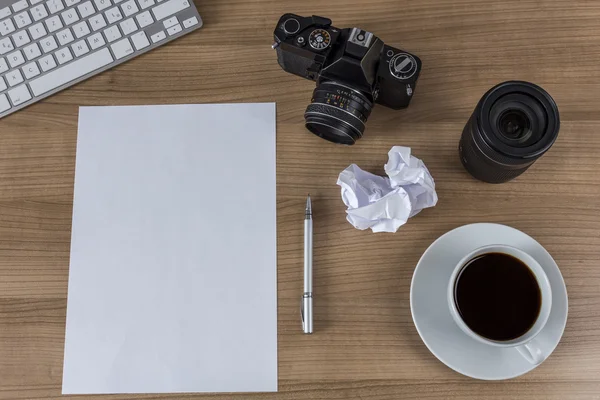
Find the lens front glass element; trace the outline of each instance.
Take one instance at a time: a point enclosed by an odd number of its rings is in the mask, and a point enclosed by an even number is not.
[[[492,130],[499,141],[504,143],[509,146],[516,148],[522,148],[534,145],[541,140],[544,135],[547,128],[548,120],[548,116],[542,104],[536,99],[528,95],[519,93],[512,93],[501,97],[491,106],[490,110],[489,119]]]
[[[531,124],[529,119],[525,113],[521,110],[515,109],[511,109],[502,113],[499,119],[499,125],[498,129],[503,136],[510,140],[525,140],[531,133]]]

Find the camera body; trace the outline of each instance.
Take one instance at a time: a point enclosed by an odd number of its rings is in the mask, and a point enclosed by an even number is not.
[[[407,108],[412,97],[421,68],[421,60],[408,52],[389,46],[373,34],[357,28],[340,29],[333,27],[330,19],[318,16],[304,17],[292,14],[284,14],[280,19],[274,32],[278,61],[283,70],[316,82],[317,86],[323,82],[330,81],[338,83],[360,92],[372,102],[394,109]]]

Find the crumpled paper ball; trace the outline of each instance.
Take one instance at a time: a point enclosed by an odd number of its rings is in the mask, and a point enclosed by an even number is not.
[[[423,162],[419,159],[411,155],[411,149],[407,147],[395,146],[388,153],[389,158],[384,167],[388,177],[382,177],[362,170],[357,165],[353,164],[340,173],[337,183],[341,188],[342,199],[347,208],[347,220],[356,228],[362,230],[371,228],[373,232],[395,232],[411,218],[425,208],[436,206],[438,198],[436,193],[434,180]]]

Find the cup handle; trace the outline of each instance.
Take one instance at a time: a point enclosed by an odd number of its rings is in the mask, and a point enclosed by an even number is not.
[[[538,365],[544,361],[547,357],[542,350],[541,347],[536,339],[534,339],[529,342],[523,345],[516,347],[520,354],[529,362],[534,365]]]

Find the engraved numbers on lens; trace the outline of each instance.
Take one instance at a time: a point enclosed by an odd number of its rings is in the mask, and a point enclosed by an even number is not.
[[[410,78],[416,73],[417,69],[417,63],[415,59],[410,55],[406,53],[398,53],[390,60],[389,65],[390,72],[394,77],[398,79],[405,80]]]
[[[317,50],[321,50],[326,49],[330,45],[331,41],[331,36],[327,30],[321,29],[314,29],[309,36],[309,43],[311,47]]]

